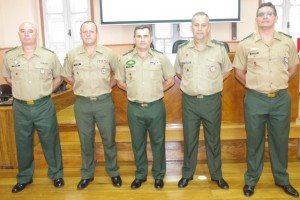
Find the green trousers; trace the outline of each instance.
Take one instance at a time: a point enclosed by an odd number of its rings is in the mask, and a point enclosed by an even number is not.
[[[147,177],[148,171],[147,146],[147,130],[149,133],[150,142],[152,153],[153,159],[152,172],[152,176],[156,179],[163,179],[165,175],[166,171],[165,143],[165,135],[166,115],[165,106],[162,100],[159,100],[145,106],[141,104],[134,103],[129,101],[128,104],[128,112],[127,110],[128,124],[130,129],[131,135],[132,144],[136,167],[137,169],[135,175],[136,179],[143,179]]]
[[[81,154],[82,160],[81,175],[83,179],[88,179],[94,177],[94,171],[95,167],[94,156],[95,130],[95,125],[96,125],[100,133],[103,145],[104,151],[106,171],[110,177],[118,176],[119,175],[117,163],[117,148],[115,140],[116,132],[116,125],[114,105],[112,99],[111,93],[108,93],[93,99],[87,98],[88,97],[77,96],[74,106],[75,117],[79,135],[81,146]]]
[[[268,134],[267,136],[270,150],[270,159],[272,171],[275,182],[281,185],[285,185],[289,184],[289,177],[287,172],[288,158],[288,144],[290,125],[291,103],[291,98],[287,90],[283,90],[279,94],[272,98],[263,95],[251,90],[248,90],[244,98],[245,120],[247,139],[247,170],[245,174],[245,183],[251,186],[255,186],[259,179],[262,173],[264,163],[265,149],[266,129]]]
[[[61,152],[60,140],[58,130],[56,111],[55,107],[50,97],[47,97],[40,100],[32,105],[28,105],[24,102],[17,100],[16,99],[13,105],[14,123],[15,135],[17,151],[18,166],[17,183],[25,183],[31,180],[34,172],[34,131],[37,130],[39,138],[48,167],[48,177],[53,180],[59,178],[63,177],[62,155]]]
[[[205,140],[207,160],[210,174],[212,178],[217,180],[222,178],[221,165],[221,154],[220,135],[222,103],[221,100],[221,92],[213,95],[205,96],[202,98],[198,98],[194,96],[183,94],[182,99],[182,117],[183,123],[184,145],[184,161],[182,169],[182,175],[184,178],[188,178],[192,177],[195,171],[197,163],[198,152],[199,134],[201,122],[203,123],[204,134]]]

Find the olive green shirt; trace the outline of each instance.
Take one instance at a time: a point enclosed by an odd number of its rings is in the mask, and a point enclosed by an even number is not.
[[[157,100],[163,98],[164,94],[163,87],[163,82],[166,80],[175,76],[174,68],[173,67],[167,56],[162,53],[152,49],[149,50],[149,55],[145,58],[141,58],[135,49],[132,50],[124,54],[120,59],[118,67],[116,74],[116,79],[125,82],[127,85],[127,96],[128,100],[135,102],[152,102]]]
[[[202,51],[196,49],[195,45],[193,40],[188,41],[180,46],[177,52],[175,63],[175,67],[176,73],[181,74],[182,76],[180,87],[183,92],[191,96],[204,95],[211,95],[219,92],[223,90],[223,76],[222,74],[232,70],[232,65],[227,52],[224,46],[218,41],[208,39],[206,46]]]
[[[41,47],[37,47],[32,58],[28,59],[24,57],[23,47],[19,46],[7,51],[4,56],[4,66],[2,72],[3,77],[11,78],[12,82],[12,91],[14,98],[26,101],[39,99],[43,97],[51,94],[53,89],[53,78],[60,76],[61,70],[61,65],[56,55],[51,51],[47,49]]]
[[[74,77],[75,80],[73,88],[74,94],[87,97],[93,97],[112,92],[111,84],[110,86],[111,71],[114,72],[118,61],[118,57],[115,52],[111,49],[101,45],[97,45],[95,55],[90,59],[85,51],[83,46],[78,47],[68,52],[65,59],[62,74],[65,77]]]
[[[297,53],[295,45],[291,38],[284,34],[283,33],[275,32],[273,41],[271,45],[269,46],[263,42],[258,32],[249,36],[240,42],[238,46],[235,54],[234,63],[234,67],[238,69],[246,71],[246,88],[247,88],[263,93],[271,93],[282,89],[286,89],[288,86],[289,75],[288,68],[294,67],[299,63],[299,59]]]

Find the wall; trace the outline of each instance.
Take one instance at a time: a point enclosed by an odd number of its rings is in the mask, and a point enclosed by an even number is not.
[[[10,1],[4,0],[0,0],[0,25],[1,29],[0,34],[0,72],[3,66],[3,61],[2,57],[5,51],[9,48],[19,45],[18,31],[18,27],[22,22],[29,21],[37,25],[37,27],[40,34],[40,22],[39,5],[38,0],[8,0]],[[0,84],[6,83],[0,75]],[[43,42],[40,39],[39,43]]]
[[[4,31],[0,31],[0,48],[13,47],[19,44],[17,33],[19,24],[25,21],[30,21],[37,24],[40,33],[40,27],[39,0],[0,0],[0,27],[2,27]],[[105,44],[131,44],[133,40],[133,25],[102,25],[99,27],[100,37],[100,43]],[[258,1],[250,0],[241,0],[241,22],[238,23],[237,28],[237,40],[240,40],[253,31],[255,26],[254,22],[255,14],[258,5]],[[217,23],[212,25],[212,37],[224,41],[231,41],[231,23]],[[94,19],[96,23],[100,25],[100,0],[92,0],[94,7]],[[191,13],[192,16],[195,13]]]
[[[29,21],[37,25],[38,30],[40,33],[40,24],[39,5],[38,0],[0,0],[0,25],[1,29],[0,34],[0,48],[13,47],[19,45],[18,32],[18,27],[22,22]]]
[[[0,33],[0,71],[3,65],[2,60],[2,54],[9,48],[19,45],[18,32],[18,26],[25,21],[30,21],[37,25],[38,31],[41,34],[40,9],[39,0],[0,0],[0,27],[2,27]],[[123,49],[122,45],[131,44],[133,43],[133,33],[134,25],[100,25],[100,0],[92,0],[94,7],[93,14],[94,12],[94,21],[99,24],[100,42],[105,45],[113,46],[119,53]],[[258,4],[258,0],[241,0],[241,21],[237,25],[237,42],[253,32],[255,25],[255,14]],[[231,41],[231,23],[214,23],[212,26],[212,37],[224,41]],[[4,82],[3,78],[0,75],[0,84]],[[39,38],[39,43],[42,44],[41,35]],[[229,47],[234,50],[234,46]],[[120,51],[118,46],[118,45],[120,45]],[[195,13],[191,13],[192,16]]]

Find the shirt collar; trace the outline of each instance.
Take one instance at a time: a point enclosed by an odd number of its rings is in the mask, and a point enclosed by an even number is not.
[[[81,54],[82,54],[86,53],[83,44],[79,49],[78,53]],[[100,45],[97,45],[96,50],[97,53],[103,53],[103,50]]]
[[[255,33],[254,34],[254,41],[257,42],[261,40],[262,40],[262,39],[259,33],[257,32]],[[281,40],[282,39],[280,34],[279,33],[275,31],[274,34],[274,39],[279,40]]]
[[[36,48],[34,52],[34,56],[35,55],[40,57],[41,55],[41,47],[37,46],[36,47]],[[25,53],[24,52],[22,46],[19,46],[18,49],[18,56],[24,56]]]
[[[191,40],[187,45],[188,48],[196,48],[194,41],[195,40]],[[213,47],[215,44],[211,41],[210,37],[207,41],[206,46],[209,47]]]
[[[154,56],[154,51],[150,48],[148,51],[148,52],[150,56]],[[132,56],[138,55],[138,53],[135,47],[132,52]]]

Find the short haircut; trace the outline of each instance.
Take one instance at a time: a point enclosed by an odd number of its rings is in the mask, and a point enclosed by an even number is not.
[[[80,27],[80,33],[82,30],[82,28],[84,24],[86,24],[90,23],[94,24],[96,28],[96,32],[98,32],[98,29],[96,23],[92,21],[88,20],[88,21],[83,22],[81,26]]]
[[[142,29],[148,29],[151,37],[152,35],[152,29],[150,25],[139,25],[135,27],[134,32],[134,38],[136,35],[136,31]]]
[[[37,31],[37,29],[36,25],[30,22],[23,22],[23,23],[19,25],[19,30],[21,30],[24,25],[30,25],[31,26],[33,30]]]
[[[196,13],[192,16],[192,24],[193,22],[195,18],[195,17],[200,16],[205,16],[208,20],[209,23],[209,16],[204,12],[201,11]]]
[[[277,11],[275,6],[270,2],[267,2],[260,4],[257,10],[256,16],[258,16],[259,9],[261,9],[263,7],[271,7],[272,8],[274,12],[274,16],[277,16]]]

